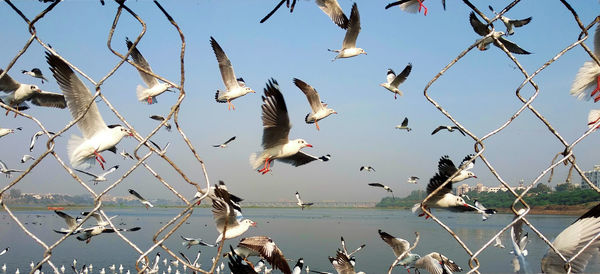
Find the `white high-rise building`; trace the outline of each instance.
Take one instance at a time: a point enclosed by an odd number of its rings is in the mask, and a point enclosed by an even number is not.
[[[600,176],[600,165],[595,165],[593,169],[593,170],[585,172],[584,171],[584,175],[596,186],[599,186]],[[590,188],[587,182],[582,178],[581,183],[581,188],[584,189],[588,189]]]

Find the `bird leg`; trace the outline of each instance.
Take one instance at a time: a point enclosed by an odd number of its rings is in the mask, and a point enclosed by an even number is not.
[[[152,96],[149,96],[147,99],[148,104],[152,104],[153,103],[153,99]]]
[[[315,121],[315,123],[317,130],[320,130],[318,123],[318,121]]]
[[[425,0],[418,0],[419,4],[419,7],[418,11],[420,12],[422,7],[424,10],[424,14],[426,17],[427,13],[427,8],[423,5],[423,1]]]
[[[232,104],[230,100],[227,100],[228,108],[228,110],[235,110],[235,108],[233,104]]]
[[[591,96],[593,96],[600,91],[600,75],[598,75],[597,78],[597,85],[596,89],[593,90],[591,94]],[[594,102],[596,102],[600,100],[600,94],[594,98]]]
[[[86,244],[89,244],[90,240],[91,242],[91,237],[86,240]]]
[[[269,158],[268,156],[265,160],[265,163],[263,168],[257,171],[260,172],[261,172],[261,173],[265,171],[266,170],[267,170],[268,163],[270,159]]]
[[[102,156],[96,151],[98,150],[94,150],[95,158],[99,163],[104,171],[104,168],[105,170],[103,163],[105,163],[106,162]]]
[[[397,99],[397,95],[398,94],[394,93],[394,99]]]
[[[592,125],[596,123],[600,120],[600,116],[599,118],[593,121],[588,123],[588,125]],[[600,127],[600,125],[597,127],[596,128]]]

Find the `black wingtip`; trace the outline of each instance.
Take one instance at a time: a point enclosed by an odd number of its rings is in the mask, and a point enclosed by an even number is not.
[[[599,204],[595,206],[580,217],[576,220],[579,220],[587,218],[596,218],[600,217],[600,202]]]

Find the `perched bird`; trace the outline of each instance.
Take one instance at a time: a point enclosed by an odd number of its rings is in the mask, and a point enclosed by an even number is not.
[[[501,234],[500,236],[496,237],[495,242],[493,246],[496,247],[501,248],[505,248],[505,247],[502,243],[501,235],[502,236]]]
[[[22,130],[22,127],[19,127],[15,129],[0,128],[0,137],[2,137],[15,132],[15,130],[20,130],[18,131]]]
[[[330,158],[324,157],[318,158],[314,156],[301,152],[300,149],[313,146],[302,139],[289,140],[289,132],[291,128],[286,105],[283,96],[280,91],[277,81],[271,79],[264,90],[262,109],[263,133],[262,143],[264,150],[259,153],[253,153],[250,157],[250,163],[253,169],[257,169],[260,165],[264,164],[264,167],[257,171],[265,174],[271,170],[270,167],[273,161],[277,160],[297,166],[306,164],[315,160],[328,161]]]
[[[466,136],[464,132],[457,126],[452,126],[442,125],[440,126],[439,126],[430,134],[433,135],[443,129],[447,130],[450,132],[452,132],[456,130],[462,134],[464,136]]]
[[[411,131],[412,129],[408,127],[408,119],[406,116],[405,118],[401,124],[402,125],[398,125],[394,127],[397,129],[404,130],[407,130],[407,132]]]
[[[157,103],[157,96],[169,90],[169,88],[173,88],[172,84],[166,83],[159,83],[158,79],[146,72],[136,67],[142,79],[148,88],[144,88],[142,85],[138,85],[136,89],[136,94],[139,101],[145,101],[149,104]],[[126,37],[126,45],[129,51],[131,49],[131,56],[135,64],[149,72],[153,73],[152,69],[146,60],[137,48],[137,46],[134,47],[132,42]]]
[[[407,183],[412,184],[417,184],[419,179],[419,177],[415,176],[412,176],[408,177]]]
[[[1,256],[7,253],[10,249],[10,247],[7,247],[1,251],[0,252],[0,256]]]
[[[70,232],[74,234],[80,233],[83,229],[82,227],[75,229],[78,224],[82,222],[82,217],[78,216],[75,218],[61,211],[56,210],[54,211],[59,217],[63,218],[67,225],[67,228],[62,228],[58,230],[54,230],[54,232],[61,234],[66,234]]]
[[[21,73],[31,76],[35,78],[41,79],[42,84],[45,82],[43,81],[48,81],[44,76],[42,72],[39,68],[34,68],[30,70],[32,71],[22,70],[21,69]]]
[[[220,234],[216,240],[217,245],[223,239],[229,239],[237,237],[247,231],[250,226],[256,226],[255,222],[249,219],[243,219],[240,211],[235,210],[232,203],[227,190],[215,185],[215,189],[214,191],[216,198],[212,200],[212,210],[217,229]],[[224,231],[225,224],[227,224],[227,230]]]
[[[236,136],[234,136],[232,137],[226,141],[224,143],[220,144],[213,145],[213,147],[226,148],[230,142],[236,139]]]
[[[387,74],[387,81],[379,85],[385,88],[394,94],[394,98],[397,99],[397,95],[398,95],[402,96],[403,94],[398,88],[398,86],[404,82],[406,80],[410,73],[412,69],[412,65],[410,62],[403,70],[399,75],[396,75],[392,69],[388,69]]]
[[[87,169],[91,167],[95,160],[99,162],[103,170],[105,161],[99,153],[105,150],[109,150],[116,153],[116,146],[124,136],[133,136],[131,131],[120,125],[106,125],[90,92],[67,64],[58,57],[47,52],[46,57],[51,70],[59,85],[64,94],[69,109],[74,119],[84,115],[77,123],[77,125],[83,134],[83,138],[72,134],[67,146],[70,162],[73,167]]]
[[[73,169],[79,172],[83,173],[92,177],[94,178],[90,180],[93,181],[94,186],[95,185],[99,183],[107,180],[106,176],[111,173],[112,173],[118,169],[120,165],[116,165],[112,167],[105,172],[98,175],[96,175],[92,173],[77,169]]]
[[[337,0],[316,0],[315,2],[322,11],[329,16],[334,23],[343,29],[347,29],[349,21],[347,17],[343,12]]]
[[[161,122],[165,120],[166,119],[162,116],[158,115],[151,115],[150,118],[154,120],[160,121]],[[166,124],[165,122],[165,129],[170,132],[172,128],[171,124],[167,122]]]
[[[99,235],[103,233],[113,233],[116,231],[122,232],[133,231],[137,231],[141,229],[140,227],[136,227],[128,229],[120,228],[116,230],[103,226],[97,225],[99,226],[95,226],[88,228],[83,229],[81,234],[76,238],[81,241],[86,241],[86,245],[90,242],[92,237]]]
[[[517,54],[529,54],[531,53],[521,48],[516,44],[502,37],[506,34],[503,32],[494,31],[491,36],[486,37],[480,40],[477,46],[479,50],[483,51],[489,49],[489,46],[492,42],[495,46],[500,47],[499,43],[494,40],[494,37],[501,42],[506,48],[510,52]],[[474,31],[482,37],[486,36],[492,32],[487,25],[481,22],[476,16],[474,12],[471,12],[469,17],[470,23]]]
[[[513,20],[507,17],[502,15],[501,17],[500,15],[500,19],[504,24],[506,28],[506,34],[509,35],[513,35],[514,33],[514,28],[517,27],[521,27],[529,23],[532,19],[532,17],[524,18],[526,19],[517,20]],[[493,13],[497,15],[498,13],[493,9],[491,5],[487,6]]]
[[[393,192],[391,188],[388,186],[384,185],[380,183],[368,183],[369,186],[377,187],[381,187],[382,188],[388,192],[390,192],[392,195],[393,197]]]
[[[369,166],[361,166],[359,170],[362,171],[363,171],[363,170],[368,172],[375,171],[375,169],[373,167]]]
[[[5,163],[0,160],[0,173],[4,173],[8,179],[9,178],[13,175],[10,173],[17,172],[24,172],[24,170],[10,169],[7,167]]]
[[[234,72],[233,67],[229,59],[221,47],[213,37],[211,36],[210,42],[218,62],[222,78],[226,88],[226,91],[220,91],[218,89],[215,95],[216,102],[223,103],[227,102],[228,106],[228,110],[232,109],[235,110],[235,108],[231,101],[246,94],[251,93],[256,93],[251,88],[246,86],[242,78],[237,79]],[[239,79],[242,80],[242,85],[240,85]]]
[[[124,159],[131,158],[129,159],[135,160],[134,157],[127,152],[123,149],[120,153],[120,154],[123,158]]]
[[[313,205],[315,203],[309,202],[311,203],[304,203],[301,199],[298,191],[295,195],[297,200],[297,205],[301,207],[302,210],[306,207]]]
[[[3,271],[1,272],[6,272],[7,269],[6,264],[5,262],[0,269]],[[64,274],[64,271],[63,272]]]
[[[61,265],[62,266],[58,269],[62,272],[60,273],[64,273],[66,269],[64,265]]]
[[[594,262],[592,258],[597,256],[600,252],[600,240],[596,237],[600,232],[600,204],[598,204],[577,219],[575,222],[558,234],[552,244],[568,261],[577,254],[580,255],[571,262],[571,267],[570,271],[573,273],[583,273],[590,260]],[[566,273],[565,263],[556,252],[549,248],[541,261],[541,269],[543,273]],[[583,252],[579,253],[583,248]]]
[[[318,121],[327,117],[332,114],[338,114],[334,109],[328,108],[326,104],[321,101],[318,92],[314,88],[303,81],[294,77],[293,81],[296,86],[304,93],[310,105],[311,109],[311,113],[307,114],[305,118],[305,122],[309,124],[314,122],[318,131],[319,129]]]
[[[44,134],[44,131],[38,131],[31,137],[30,146],[29,148],[30,152],[33,150],[36,140],[37,142],[38,137]],[[54,135],[56,134],[53,132],[48,132],[49,134]]]
[[[12,78],[6,73],[0,80],[0,91],[3,91],[9,95],[0,96],[0,101],[18,110],[25,110],[30,107],[24,101],[29,101],[35,105],[39,106],[60,108],[62,109],[67,106],[64,95],[60,94],[42,91],[37,85],[21,84]],[[0,75],[4,72],[1,68],[0,70]],[[7,110],[6,115],[8,115],[9,110]]]
[[[279,269],[281,272],[289,274],[292,273],[289,266],[283,253],[277,246],[272,239],[266,236],[253,236],[241,239],[237,246],[234,250],[235,253],[243,258],[246,258],[250,256],[259,256],[263,258],[275,269]]]
[[[154,207],[151,203],[144,198],[138,193],[134,190],[132,189],[128,189],[128,192],[134,196],[143,204],[144,204],[147,209],[151,207]]]
[[[401,10],[411,13],[414,13],[421,12],[421,9],[424,9],[424,14],[426,17],[427,13],[427,7],[422,3],[426,0],[398,0],[400,1],[393,2],[387,5],[386,5],[385,9],[388,9],[394,6],[395,6],[399,5]],[[442,3],[445,11],[445,0],[442,0]]]
[[[595,102],[600,101],[600,66],[593,60],[585,62],[576,75],[570,90],[570,94],[577,97],[579,100],[583,99],[588,100],[593,97]],[[594,51],[593,53],[596,58],[600,59],[600,25],[598,25],[594,33]]]
[[[333,50],[329,49],[329,51],[338,53],[336,57],[331,61],[334,61],[339,58],[347,58],[356,56],[360,54],[368,54],[361,48],[356,48],[356,40],[361,28],[360,25],[360,17],[356,2],[352,7],[351,13],[346,32],[342,45],[342,49],[338,50]]]
[[[292,274],[301,274],[303,268],[304,262],[303,258],[299,258],[292,271]],[[308,269],[308,265],[306,273],[309,273]]]
[[[180,236],[183,240],[182,245],[186,246],[188,250],[191,246],[196,245],[207,246],[211,247],[215,247],[215,245],[210,244],[203,241],[202,239],[198,238],[188,238],[181,235]]]
[[[482,214],[482,218],[484,222],[485,221],[489,218],[489,216],[497,213],[498,212],[494,209],[488,209],[481,203],[476,199],[475,198],[475,203],[474,207],[478,213]]]

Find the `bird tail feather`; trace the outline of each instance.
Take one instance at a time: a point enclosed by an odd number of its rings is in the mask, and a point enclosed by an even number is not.
[[[223,103],[227,102],[227,100],[220,100],[219,97],[223,95],[222,94],[223,92],[219,90],[217,90],[215,94],[215,98],[216,102]]]
[[[414,204],[411,210],[413,214],[418,215],[422,214],[424,213],[421,208],[421,204],[419,203],[415,203],[417,204]]]
[[[84,157],[84,155],[78,155],[78,149],[85,139],[79,136],[75,135],[71,135],[70,139],[68,140],[67,149],[68,154],[71,166],[77,168],[88,169],[94,165],[95,161],[94,157],[88,158]]]
[[[138,85],[136,89],[136,94],[139,101],[143,102],[147,102],[148,97],[147,90],[149,90],[141,85]],[[156,103],[157,102],[156,97],[155,95],[153,98],[152,96],[152,104]]]
[[[252,153],[249,158],[250,163],[253,169],[256,169],[262,165],[266,159],[266,157],[265,155],[261,153],[260,155],[257,153]]]
[[[596,86],[596,80],[599,73],[600,75],[600,68],[595,62],[591,61],[587,61],[579,70],[574,79],[570,92],[571,95],[576,96],[580,100],[584,99],[587,100],[591,99],[591,92]]]

